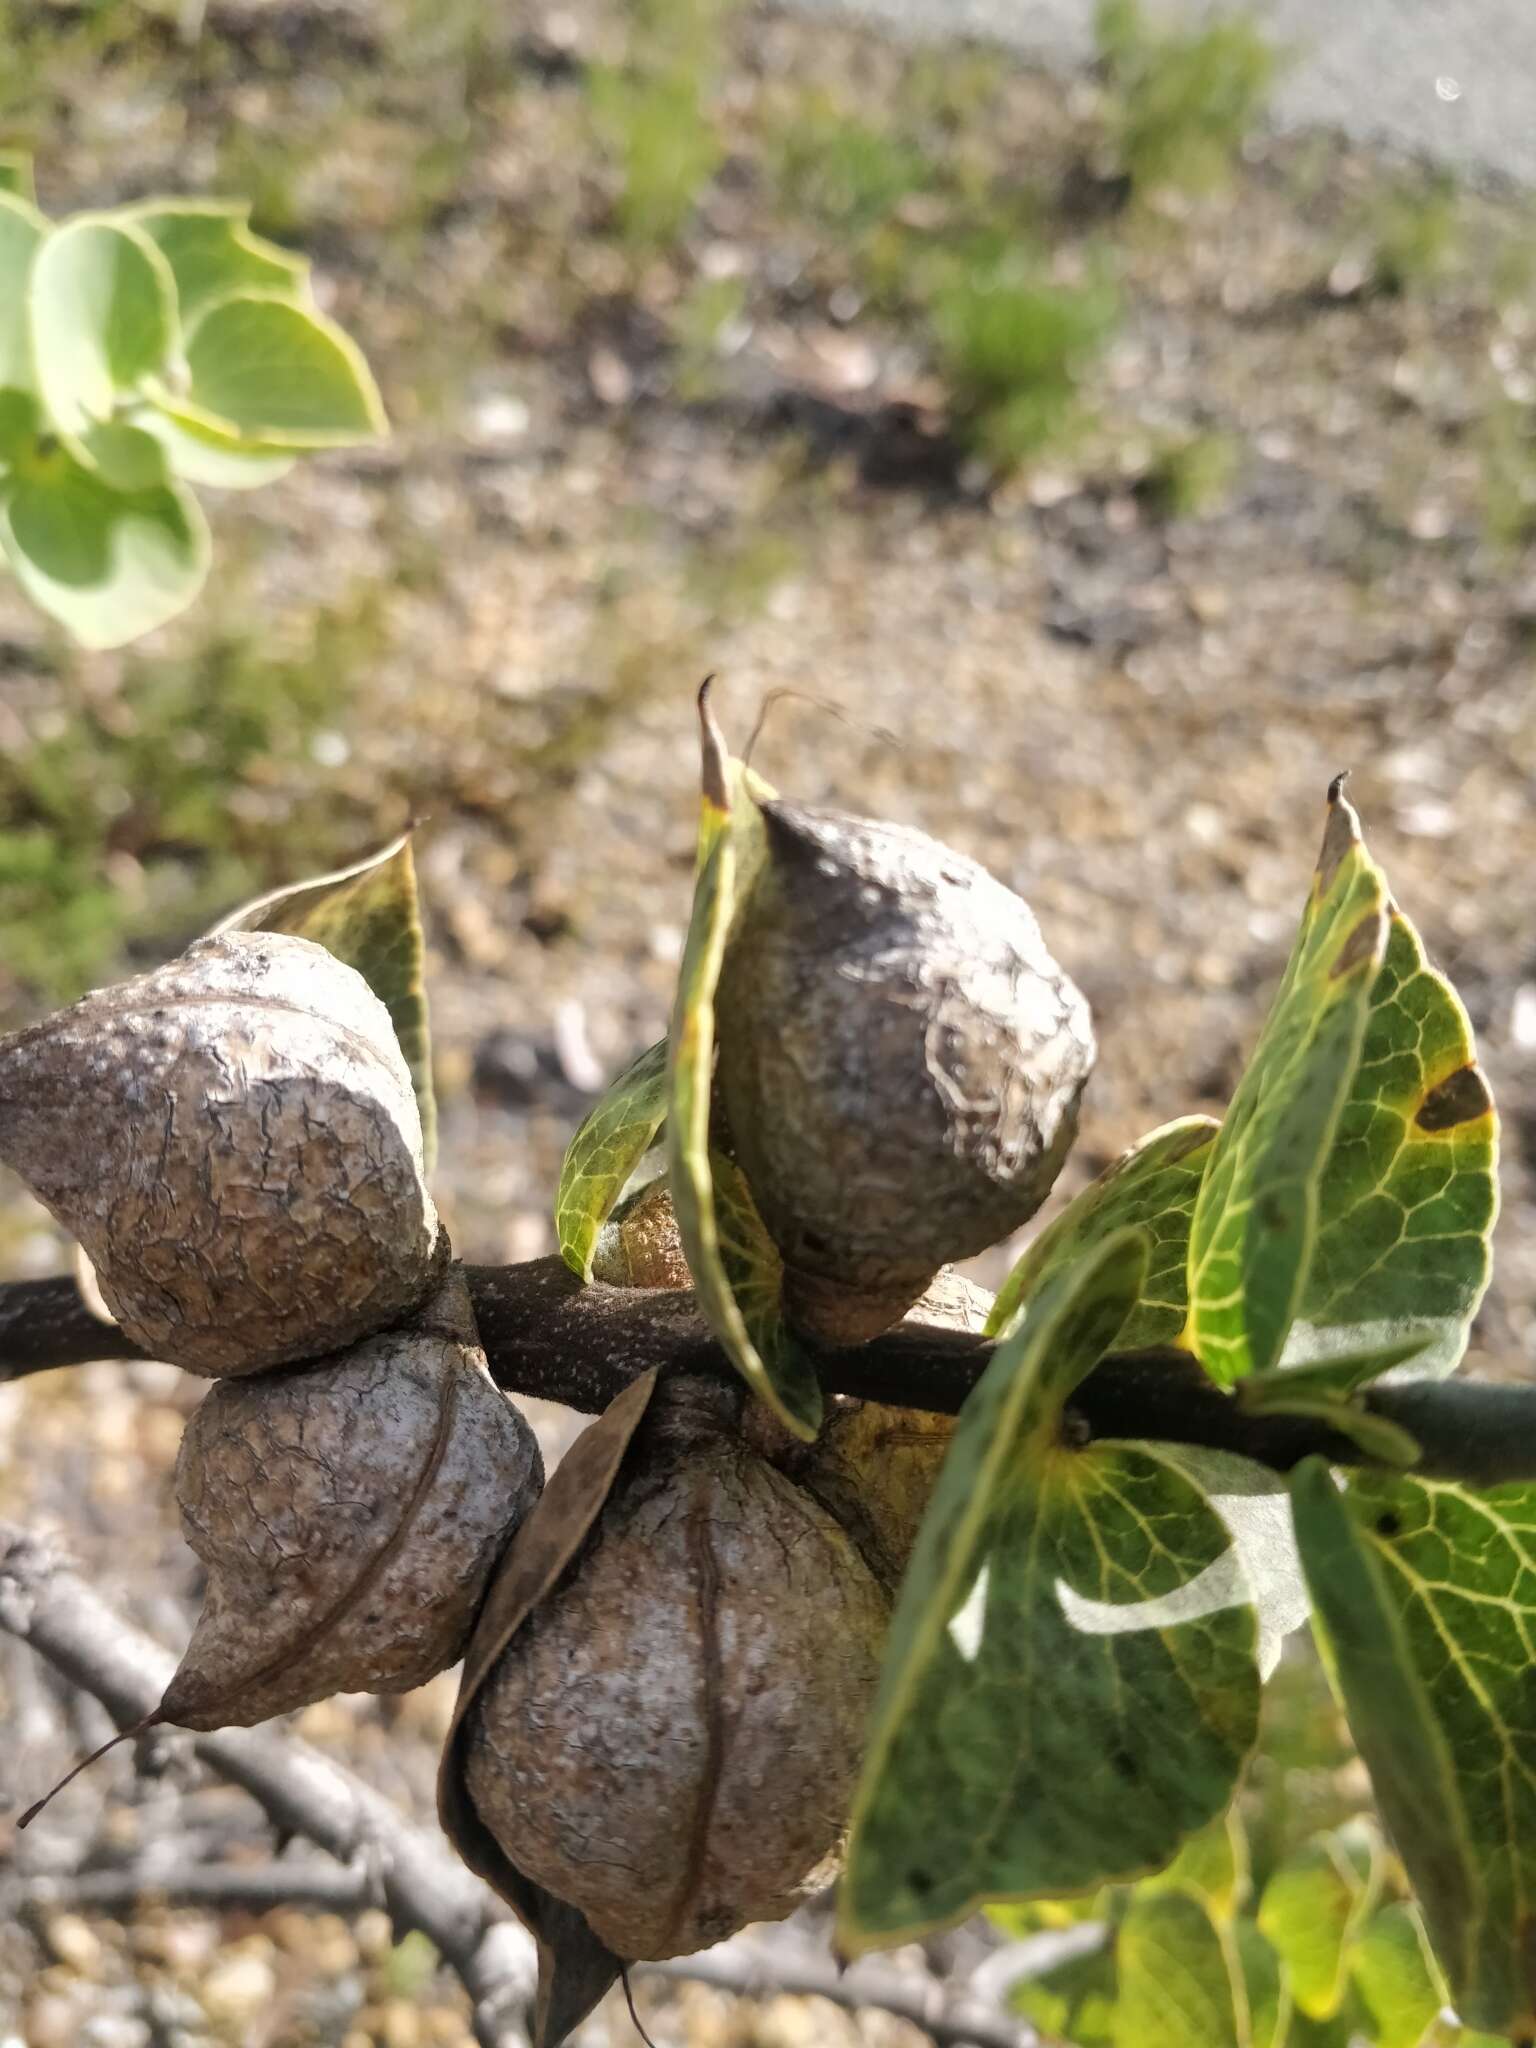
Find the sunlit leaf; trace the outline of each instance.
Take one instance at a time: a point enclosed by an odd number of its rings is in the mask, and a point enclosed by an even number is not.
[[[810,1441],[819,1429],[824,1405],[814,1367],[787,1327],[778,1301],[778,1255],[739,1177],[720,1199],[710,1149],[710,1121],[715,1042],[715,994],[731,919],[755,849],[756,811],[740,790],[733,819],[731,764],[702,692],[700,702],[704,749],[704,787],[699,840],[699,869],[669,1036],[667,1125],[669,1174],[678,1226],[700,1310],[727,1354],[760,1399],[797,1435]]]
[[[1428,965],[1412,924],[1393,909],[1384,959],[1373,986],[1360,1060],[1319,1186],[1318,1231],[1311,1264],[1281,1364],[1286,1366],[1418,1338],[1418,1352],[1397,1378],[1442,1377],[1459,1362],[1491,1269],[1490,1235],[1497,1212],[1497,1119],[1464,1008],[1448,982]]]
[[[143,404],[132,413],[133,424],[158,441],[176,474],[189,483],[231,490],[256,489],[279,479],[290,471],[298,457],[290,450],[278,449],[210,427],[168,401]]]
[[[1086,1187],[1022,1254],[999,1291],[986,1327],[988,1335],[998,1335],[1044,1280],[1082,1254],[1087,1247],[1120,1228],[1133,1225],[1145,1230],[1151,1247],[1145,1294],[1129,1315],[1120,1340],[1127,1349],[1151,1346],[1177,1339],[1186,1322],[1189,1230],[1199,1188],[1219,1126],[1213,1118],[1191,1115],[1152,1131]]]
[[[92,427],[78,437],[70,437],[70,451],[114,491],[132,493],[152,490],[168,482],[165,453],[153,438],[131,425],[116,420]]]
[[[0,388],[0,473],[23,462],[34,453],[39,425],[39,415],[35,399],[30,393],[14,388]]]
[[[14,149],[0,149],[0,195],[11,195],[36,207],[36,192],[32,158],[28,152]]]
[[[1308,2018],[1328,2019],[1339,2010],[1348,1984],[1350,1951],[1372,1908],[1380,1885],[1379,1845],[1357,1834],[1340,1831],[1314,1838],[1291,1855],[1271,1874],[1259,1904],[1257,1925],[1285,1964],[1295,2005]]]
[[[1381,1908],[1360,1933],[1349,1955],[1351,1976],[1357,1995],[1371,2015],[1373,2048],[1417,2048],[1443,2003],[1416,1911],[1403,1903],[1392,1903]]]
[[[183,610],[198,593],[206,576],[209,548],[206,525],[195,501],[175,484],[136,493],[115,492],[61,448],[27,458],[0,489],[0,547],[23,590],[39,607],[62,622],[78,642],[90,648],[113,648],[150,631]]]
[[[1146,1278],[1146,1240],[1131,1230],[1107,1240],[1035,1293],[965,1405],[901,1591],[872,1722],[840,1903],[842,1944],[852,1952],[954,1921],[987,1898],[1052,1895],[1164,1865],[1186,1837],[1226,1807],[1255,1734],[1259,1688],[1253,1611],[1235,1578],[1212,1613],[1201,1580],[1229,1554],[1228,1532],[1202,1492],[1169,1462],[1142,1445],[1072,1442],[1063,1415],[1073,1390],[1114,1342]]]
[[[169,265],[151,240],[129,223],[101,215],[85,215],[50,231],[32,260],[26,296],[35,379],[46,412],[58,432],[78,435],[111,416],[116,403],[164,368],[177,345],[175,295]]]
[[[1190,1315],[1187,1340],[1214,1378],[1227,1385],[1278,1363],[1307,1273],[1318,1229],[1319,1182],[1360,1052],[1370,996],[1386,940],[1387,893],[1384,877],[1364,847],[1355,813],[1337,782],[1330,791],[1327,829],[1297,941],[1269,1017],[1224,1120],[1197,1199],[1190,1240]]]
[[[667,1082],[667,1043],[665,1038],[639,1055],[617,1078],[579,1126],[564,1156],[556,1198],[556,1225],[559,1247],[566,1263],[586,1281],[592,1279],[592,1260],[599,1233],[640,1161],[654,1142],[666,1114]]]
[[[0,190],[0,386],[32,390],[34,382],[26,304],[26,283],[35,254],[48,225],[23,196]]]
[[[388,427],[376,385],[359,348],[338,326],[316,311],[271,292],[245,291],[213,304],[188,335],[184,352],[191,380],[183,413],[213,429],[293,448],[345,446],[382,437]]]
[[[1311,1604],[1296,1549],[1286,1482],[1281,1475],[1246,1458],[1217,1449],[1173,1444],[1159,1444],[1158,1455],[1184,1473],[1206,1496],[1231,1534],[1232,1546],[1182,1597],[1184,1604],[1218,1611],[1236,1599],[1251,1598],[1259,1620],[1255,1652],[1261,1676],[1268,1679],[1278,1664],[1285,1637],[1309,1620]]]
[[[1226,1948],[1207,1912],[1193,1896],[1178,1891],[1138,1895],[1120,1928],[1117,1941],[1119,1988],[1116,2016],[1115,2048],[1250,2048],[1245,2012],[1240,2013]]]
[[[424,972],[424,942],[410,833],[406,831],[372,855],[352,866],[265,894],[225,917],[215,931],[252,930],[288,933],[318,943],[361,975],[388,1011],[412,1080],[422,1125],[424,1159],[429,1172],[436,1161],[437,1119],[431,1067],[429,1014]]]
[[[1187,1839],[1167,1868],[1140,1881],[1137,1895],[1146,1897],[1158,1891],[1179,1890],[1188,1892],[1200,1902],[1218,1925],[1231,1924],[1247,1894],[1249,1879],[1248,1845],[1241,1819],[1234,1806]]]
[[[308,299],[308,263],[254,233],[249,226],[249,206],[245,201],[156,200],[122,210],[117,217],[129,220],[155,242],[166,258],[174,279],[180,316],[185,329],[211,304],[237,291],[253,289],[272,292],[302,304]]]
[[[1292,1477],[1298,1541],[1325,1643],[1359,1750],[1371,1774],[1379,1808],[1412,1883],[1458,2013],[1473,2026],[1522,2038],[1536,2030],[1536,1728],[1530,1684],[1536,1661],[1536,1485],[1513,1484],[1477,1493],[1447,1483],[1363,1471],[1342,1488],[1321,1460],[1308,1460]]]

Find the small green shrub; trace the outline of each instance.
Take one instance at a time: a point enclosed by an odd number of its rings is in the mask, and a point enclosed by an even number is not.
[[[1198,192],[1223,182],[1247,134],[1264,111],[1277,70],[1277,53],[1250,14],[1220,15],[1197,27],[1161,27],[1149,22],[1138,0],[1100,0],[1096,16],[1097,44],[1110,91],[1110,131],[1118,159],[1138,193],[1168,186]]]
[[[1444,274],[1454,253],[1460,225],[1460,201],[1454,179],[1443,172],[1414,187],[1403,186],[1390,193],[1378,206],[1371,224],[1371,280],[1377,290],[1397,296],[1427,286]]]
[[[1100,276],[1069,284],[1055,278],[1044,255],[1025,245],[984,245],[938,264],[926,296],[938,365],[949,389],[954,425],[975,452],[1000,469],[1012,469],[1067,436],[1080,421],[1079,391],[1083,373],[1112,333],[1118,313],[1114,292]]]
[[[773,139],[773,182],[792,206],[842,233],[857,235],[885,221],[904,197],[932,186],[937,169],[922,150],[883,129],[849,116],[829,95],[813,95]]]
[[[1203,431],[1168,439],[1157,449],[1137,485],[1137,496],[1154,516],[1164,519],[1195,517],[1215,509],[1226,497],[1239,460],[1239,445],[1232,436],[1217,431]]]
[[[594,67],[587,86],[597,132],[621,171],[614,218],[623,240],[641,249],[662,248],[678,239],[721,160],[722,148],[706,108],[702,80],[691,70],[643,73],[616,67]]]
[[[26,596],[89,648],[117,647],[167,621],[194,601],[207,575],[210,547],[206,522],[191,485],[251,489],[283,475],[301,453],[377,440],[387,429],[379,393],[357,346],[314,303],[306,263],[251,232],[243,203],[161,198],[52,223],[35,206],[28,160],[11,152],[0,191],[0,552]]]
[[[721,62],[723,33],[732,0],[637,0],[629,10],[630,52],[623,63],[591,66],[587,75],[588,101],[599,144],[617,165],[620,182],[615,204],[615,225],[624,240],[639,250],[663,249],[681,235],[725,153],[709,105]]]

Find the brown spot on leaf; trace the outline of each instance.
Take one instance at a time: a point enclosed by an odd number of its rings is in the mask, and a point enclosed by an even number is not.
[[[1363,962],[1373,959],[1380,945],[1384,929],[1384,920],[1380,911],[1373,909],[1353,928],[1329,970],[1329,979],[1341,979]]]
[[[1470,1063],[1453,1072],[1429,1091],[1416,1113],[1415,1122],[1420,1129],[1432,1132],[1445,1131],[1475,1120],[1492,1110],[1492,1098],[1485,1079],[1476,1065]]]

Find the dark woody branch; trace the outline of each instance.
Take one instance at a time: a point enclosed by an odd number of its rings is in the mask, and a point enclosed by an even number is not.
[[[596,1413],[650,1366],[727,1376],[731,1372],[688,1292],[645,1291],[581,1284],[558,1256],[512,1266],[466,1269],[490,1369],[504,1390]],[[1168,1349],[1107,1357],[1078,1390],[1071,1410],[1086,1435],[1170,1442],[1228,1450],[1283,1472],[1313,1453],[1345,1465],[1365,1462],[1356,1445],[1312,1420],[1251,1414],[1209,1382],[1189,1354]],[[1536,1477],[1536,1388],[1454,1380],[1373,1389],[1364,1397],[1368,1409],[1408,1430],[1423,1448],[1419,1474],[1483,1485]],[[820,1373],[826,1391],[938,1412],[956,1413],[992,1355],[988,1340],[911,1319],[864,1346],[822,1355]],[[90,1314],[69,1276],[0,1285],[0,1381],[95,1360],[140,1357],[121,1331]]]

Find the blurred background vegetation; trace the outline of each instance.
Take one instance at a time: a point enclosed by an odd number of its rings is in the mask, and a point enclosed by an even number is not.
[[[1478,1369],[1527,1372],[1536,1334],[1536,948],[1526,904],[1536,847],[1536,375],[1531,204],[1325,136],[1274,137],[1263,115],[1288,54],[1239,13],[1176,29],[1138,0],[1104,0],[1092,72],[1049,79],[982,45],[923,46],[725,0],[0,0],[0,145],[32,149],[49,211],[176,191],[251,197],[258,229],[313,258],[321,294],[377,370],[396,431],[382,450],[320,460],[255,498],[213,497],[215,579],[188,617],[120,656],[80,655],[0,582],[0,1029],[170,953],[248,893],[348,859],[419,817],[444,1127],[442,1199],[460,1253],[490,1261],[549,1249],[548,1201],[562,1144],[603,1077],[662,1030],[686,912],[696,779],[691,692],[708,668],[738,744],[771,696],[757,763],[788,792],[924,824],[1018,886],[1095,1005],[1103,1052],[1066,1194],[1155,1122],[1224,1103],[1290,943],[1331,774],[1343,766],[1393,885],[1470,1005],[1507,1122],[1499,1272],[1473,1346]],[[28,1985],[27,2044],[461,2042],[464,2017],[424,1960],[336,1922],[331,1965],[313,1961],[314,1920],[213,1931],[229,1980],[174,2027],[142,2019],[146,1981],[176,1983],[183,1916],[152,1916],[75,1964],[45,1928],[0,1946]],[[149,1369],[20,1388],[0,1420],[5,1507],[56,1522],[130,1608],[171,1633],[191,1576],[160,1495],[187,1389]],[[1302,1666],[1272,1708],[1292,1731],[1249,1795],[1256,1876],[1364,1797],[1313,1666]],[[419,1805],[446,1696],[312,1710],[303,1732],[366,1756]],[[0,1273],[57,1271],[66,1250],[38,1210],[0,1201]],[[682,2009],[696,2039],[802,2038],[794,2018],[744,2020],[700,1991]],[[118,1982],[128,2031],[85,2033],[71,1984]],[[86,1829],[134,1826],[96,1788],[59,1802]],[[357,1990],[325,2018],[319,1986],[342,1977]]]

